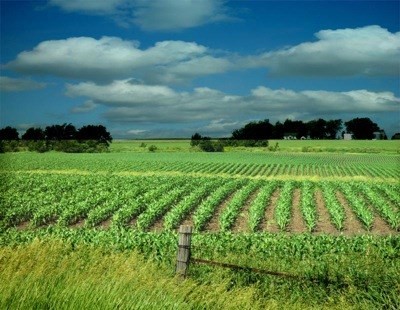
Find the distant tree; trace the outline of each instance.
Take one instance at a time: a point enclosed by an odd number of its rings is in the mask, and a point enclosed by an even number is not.
[[[0,140],[5,140],[9,141],[14,140],[19,140],[19,135],[17,129],[9,126],[6,127],[1,129],[0,130]]]
[[[234,130],[232,133],[232,139],[237,140],[266,140],[272,138],[274,129],[274,126],[270,123],[268,119],[264,119],[266,120],[255,122],[251,122],[247,124],[243,127],[239,129]]]
[[[275,139],[283,139],[284,137],[285,132],[284,125],[280,122],[278,120],[275,124],[273,131],[272,138]]]
[[[310,138],[315,139],[325,139],[326,137],[326,124],[327,122],[323,119],[320,118],[320,119],[307,122],[306,124]]]
[[[84,126],[77,131],[76,138],[81,141],[89,140],[93,140],[107,145],[112,142],[112,137],[111,135],[104,126],[100,125],[86,125],[88,126]]]
[[[68,124],[64,123],[63,125],[56,125],[48,126],[45,128],[45,132],[46,140],[51,140],[51,141],[55,140],[59,141],[64,140],[71,140],[76,139],[76,135],[77,133],[76,129],[72,124]]]
[[[328,139],[336,139],[338,134],[342,128],[343,121],[341,119],[338,119],[334,120],[330,120],[326,122],[326,128],[325,126],[326,135]]]
[[[345,123],[347,133],[349,133],[353,134],[353,138],[356,139],[373,139],[374,137],[374,132],[376,132],[380,130],[379,126],[370,119],[368,118],[355,118]]]
[[[400,133],[396,133],[390,138],[393,140],[400,140]]]
[[[307,136],[308,131],[307,126],[304,122],[300,120],[296,121],[293,121],[287,118],[283,124],[284,129],[284,133],[290,133],[295,134],[298,139],[302,137],[303,136]]]
[[[45,140],[45,133],[42,128],[38,128],[30,127],[32,128],[28,128],[21,138],[23,140],[36,141]]]
[[[197,132],[191,136],[191,146],[197,146],[200,142],[202,138],[202,136],[198,133]]]

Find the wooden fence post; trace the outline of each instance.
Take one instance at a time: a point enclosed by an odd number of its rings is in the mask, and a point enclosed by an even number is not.
[[[191,226],[186,226],[182,225],[179,229],[178,250],[177,256],[176,273],[184,277],[186,276],[186,273],[189,266],[190,257],[192,228]]]

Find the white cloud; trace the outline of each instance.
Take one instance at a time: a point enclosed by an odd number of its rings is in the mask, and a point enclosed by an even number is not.
[[[93,110],[97,107],[97,104],[96,104],[91,100],[86,101],[86,102],[79,106],[77,106],[71,109],[71,112],[74,113],[85,113],[89,112]]]
[[[109,16],[116,20],[121,25],[128,26],[134,24],[145,30],[154,31],[174,31],[201,26],[205,24],[233,19],[228,16],[228,8],[224,5],[226,0],[103,0],[99,1],[91,0],[49,0],[50,4],[59,7],[68,12],[80,12],[89,14]]]
[[[98,81],[109,81],[115,79],[131,78],[144,79],[148,84],[162,81],[175,82],[189,78],[221,72],[229,68],[228,60],[211,57],[207,48],[194,42],[172,41],[162,41],[147,49],[140,49],[138,41],[128,41],[115,37],[103,37],[97,40],[89,37],[74,37],[63,40],[43,41],[32,50],[21,52],[14,61],[9,62],[5,67],[22,73],[52,75],[77,79],[86,79]]]
[[[0,76],[0,91],[7,92],[15,92],[31,90],[40,89],[44,88],[46,85],[45,83],[41,83],[27,79],[22,79],[12,78],[4,76]]]
[[[130,41],[115,37],[103,37],[99,39],[88,37],[75,37],[62,40],[43,41],[32,50],[22,52],[4,67],[21,73],[51,75],[70,78],[104,82],[132,78],[142,81],[147,84],[165,84],[186,83],[195,78],[235,70],[265,67],[271,74],[293,76],[398,76],[400,64],[400,33],[391,33],[377,25],[354,29],[322,30],[316,34],[318,42],[306,42],[290,48],[269,52],[259,55],[243,56],[228,54],[217,56],[209,48],[194,42],[174,41],[166,41],[158,42],[146,49],[141,49],[138,41]]]
[[[108,85],[98,85],[91,83],[82,83],[75,85],[68,85],[67,94],[71,96],[82,96],[107,107],[106,118],[112,122],[122,123],[129,122],[147,124],[171,124],[205,122],[210,123],[204,130],[222,133],[230,130],[244,115],[257,118],[284,119],[290,116],[304,120],[320,117],[334,118],[347,113],[359,115],[366,113],[395,112],[400,108],[400,99],[390,92],[373,92],[365,90],[355,90],[347,92],[317,91],[297,91],[281,89],[272,89],[262,86],[253,89],[247,96],[235,96],[209,88],[196,88],[191,92],[178,92],[166,86],[155,86],[132,84],[130,80],[114,81]]]
[[[262,66],[269,68],[272,74],[294,76],[350,76],[354,75],[369,76],[398,76],[400,63],[400,32],[395,33],[391,33],[386,29],[376,26],[366,26],[366,27],[351,29],[321,30],[315,34],[318,40],[315,42],[307,42],[285,49],[265,53],[261,55],[246,58],[242,60],[243,67]]]

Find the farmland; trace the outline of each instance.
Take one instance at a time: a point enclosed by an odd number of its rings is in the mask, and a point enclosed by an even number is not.
[[[181,224],[194,226],[194,256],[260,268],[285,272],[321,280],[322,284],[285,282],[247,273],[233,273],[216,270],[206,266],[193,267],[189,276],[202,285],[210,285],[209,278],[224,288],[227,280],[234,290],[254,290],[245,297],[260,308],[278,306],[277,301],[290,295],[287,306],[326,307],[336,304],[352,307],[398,307],[400,252],[400,157],[391,143],[382,146],[382,152],[355,142],[349,147],[353,152],[343,152],[343,145],[310,145],[311,141],[298,141],[296,146],[283,143],[280,151],[271,152],[263,148],[248,150],[238,149],[216,154],[197,152],[182,142],[161,141],[157,145],[157,152],[150,152],[138,142],[121,142],[112,147],[111,152],[99,154],[21,153],[1,155],[0,186],[0,241],[3,251],[0,257],[14,259],[7,249],[11,247],[29,251],[57,248],[69,253],[76,247],[84,247],[76,255],[89,251],[86,246],[102,249],[105,259],[114,253],[134,252],[149,259],[163,268],[172,267],[176,251],[177,229]],[[302,291],[306,292],[304,297],[295,294]],[[4,277],[8,269],[0,269]],[[310,144],[298,147],[302,142]],[[163,277],[170,277],[164,272]]]

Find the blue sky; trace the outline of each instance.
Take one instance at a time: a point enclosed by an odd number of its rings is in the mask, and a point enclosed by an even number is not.
[[[274,123],[288,118],[306,121],[318,118],[350,120],[355,117],[369,117],[385,130],[389,136],[400,131],[400,12],[399,1],[275,1],[173,0],[83,0],[11,1],[1,0],[0,85],[0,127],[13,126],[21,132],[32,126],[44,127],[53,124],[71,123],[78,127],[89,124],[104,124],[115,138],[188,137],[195,132],[216,137],[229,136],[232,131],[253,120],[269,119]]]

